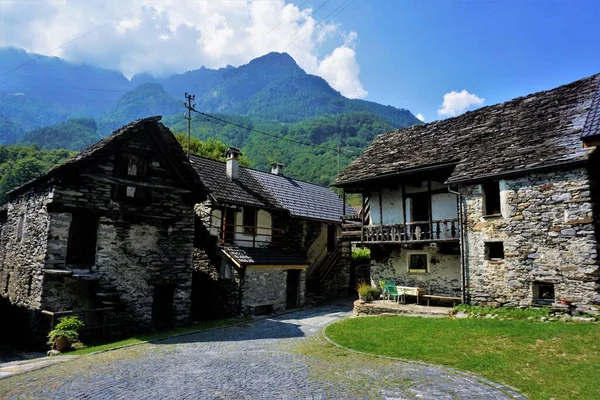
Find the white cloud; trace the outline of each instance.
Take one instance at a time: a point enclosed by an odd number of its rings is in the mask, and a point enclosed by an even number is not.
[[[486,99],[484,99],[463,89],[461,92],[452,91],[445,94],[441,108],[437,111],[440,116],[455,116],[462,113],[468,109],[474,106],[482,105]]]
[[[416,118],[422,122],[426,121],[425,120],[424,116],[420,113],[419,112],[416,116]]]
[[[358,34],[343,31],[340,26],[331,22],[318,22],[329,11],[328,6],[318,11],[281,0],[269,1],[204,1],[158,0],[149,3],[141,0],[101,1],[57,0],[0,0],[0,46],[15,46],[24,48],[28,51],[119,70],[129,77],[141,71],[161,75],[203,67],[218,68],[230,65],[237,66],[272,51],[289,53],[303,69],[326,79],[330,85],[348,97],[364,97],[368,95],[359,79],[360,68],[356,59],[355,41]],[[110,21],[114,22],[59,49],[61,45]],[[324,46],[335,49],[325,56],[320,55]],[[125,15],[122,19],[114,21],[117,17]]]

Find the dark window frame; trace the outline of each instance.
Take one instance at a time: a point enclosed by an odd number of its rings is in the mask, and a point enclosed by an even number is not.
[[[429,273],[429,254],[425,252],[417,252],[415,253],[409,253],[407,263],[408,273]],[[422,261],[424,256],[425,263],[424,264],[425,268],[419,268],[413,267],[413,257],[416,256],[422,259],[418,262],[419,266],[423,265]]]
[[[501,215],[501,200],[500,193],[501,193],[499,181],[491,181],[482,183],[483,200],[483,216],[494,216]]]
[[[243,233],[249,235],[256,236],[257,232],[258,212],[258,208],[250,206],[244,206],[242,212],[242,219]]]
[[[550,304],[556,301],[556,297],[555,286],[553,283],[545,282],[533,282],[532,285],[533,299],[535,303],[540,304]]]
[[[484,243],[485,247],[485,259],[491,261],[497,261],[504,260],[505,256],[504,243],[500,241],[491,241]]]
[[[95,264],[95,260],[97,248],[98,230],[99,220],[98,216],[88,213],[73,213],[69,233],[66,260],[66,264],[76,266],[88,267]]]

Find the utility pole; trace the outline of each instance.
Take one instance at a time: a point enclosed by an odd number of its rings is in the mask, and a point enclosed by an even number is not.
[[[337,147],[337,174],[339,178],[340,170],[340,157],[342,146],[340,142]],[[340,190],[338,187],[338,196],[341,197],[340,194]]]
[[[185,94],[186,101],[184,105],[187,109],[187,115],[184,114],[184,118],[188,120],[188,125],[187,150],[188,158],[190,153],[191,129],[191,111],[194,110],[195,105],[195,95],[189,94],[186,91]]]

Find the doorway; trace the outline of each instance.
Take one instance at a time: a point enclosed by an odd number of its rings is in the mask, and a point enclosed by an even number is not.
[[[329,224],[327,226],[327,239],[326,237],[327,252],[330,253],[334,251],[336,247],[337,237],[337,232],[336,225],[330,224]]]
[[[422,238],[424,239],[429,237],[430,225],[429,227],[430,211],[430,205],[431,197],[429,193],[411,194],[411,206],[412,211],[411,216],[411,220],[414,222],[421,222],[416,226],[420,228],[423,235]]]
[[[175,284],[161,284],[159,285],[155,285],[154,290],[154,294],[152,310],[152,327],[156,329],[162,329],[171,327],[173,324],[173,313]]]
[[[287,270],[286,289],[286,309],[290,309],[297,308],[298,304],[300,285],[300,270]]]
[[[226,207],[224,212],[223,229],[223,239],[225,244],[233,244],[235,231],[235,220],[236,214],[234,208]]]

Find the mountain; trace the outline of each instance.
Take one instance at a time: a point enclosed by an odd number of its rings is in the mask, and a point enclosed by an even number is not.
[[[80,151],[99,140],[100,138],[96,121],[91,118],[70,118],[67,121],[47,127],[36,129],[25,134],[19,139],[17,144],[22,145],[34,145],[41,149],[63,149]]]
[[[139,74],[128,80],[119,72],[25,52],[19,49],[2,48],[0,55],[0,114],[29,130],[62,122],[71,117],[89,117],[100,118],[102,131],[128,122],[139,117],[158,114],[165,115],[183,113],[184,92],[196,94],[197,110],[242,115],[285,122],[298,122],[304,119],[324,114],[339,114],[355,111],[367,111],[384,118],[393,126],[398,128],[420,123],[410,111],[360,100],[348,99],[332,88],[322,78],[305,73],[287,53],[269,53],[237,68],[230,66],[215,70],[204,68],[164,77],[154,77],[148,74]]]
[[[25,130],[18,124],[11,120],[1,115],[0,116],[0,145],[12,144],[12,143],[16,142],[19,138],[25,134]]]

